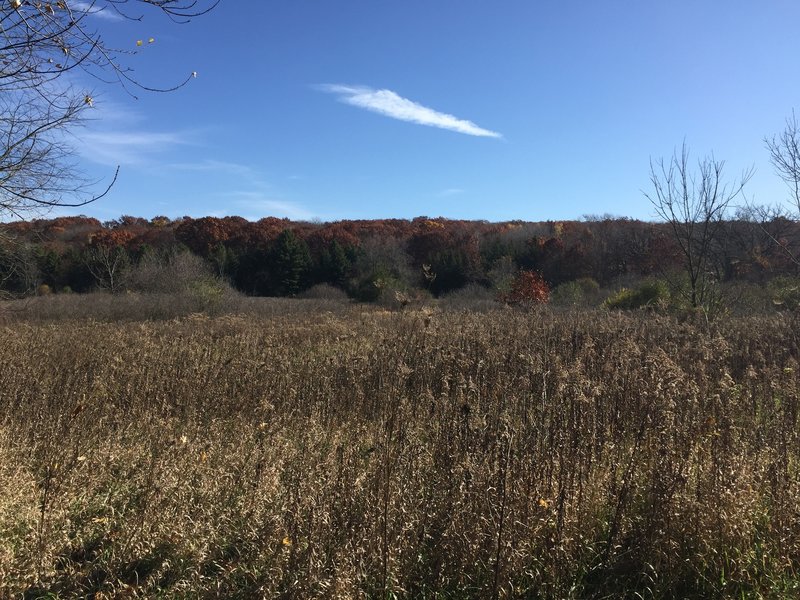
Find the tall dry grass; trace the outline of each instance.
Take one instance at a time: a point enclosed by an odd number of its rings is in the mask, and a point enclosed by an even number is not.
[[[795,597],[800,591],[800,486],[798,482],[798,323],[784,316],[730,320],[710,330],[658,316],[500,312],[484,313],[358,313],[272,317],[196,317],[148,323],[13,323],[0,329],[0,583],[7,597],[136,597],[493,597],[564,598]]]

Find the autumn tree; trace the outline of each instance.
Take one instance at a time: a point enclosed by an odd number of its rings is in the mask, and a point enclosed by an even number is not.
[[[683,270],[688,280],[688,291],[686,295],[691,307],[708,309],[714,300],[714,283],[717,278],[714,261],[714,255],[727,211],[735,199],[743,195],[744,187],[753,174],[752,169],[744,172],[732,183],[726,182],[723,175],[724,161],[718,161],[713,156],[704,158],[698,161],[696,168],[691,167],[689,150],[684,142],[680,152],[675,152],[669,160],[651,161],[650,176],[653,191],[645,192],[645,197],[652,203],[657,215],[667,223],[680,252]]]
[[[211,253],[214,248],[228,240],[230,236],[230,230],[222,219],[214,217],[204,217],[199,219],[185,219],[175,230],[176,239],[195,253],[205,256]]]
[[[547,303],[549,299],[550,290],[548,285],[539,273],[533,271],[523,270],[516,276],[511,285],[511,289],[506,293],[501,295],[501,300],[508,304],[528,306]]]
[[[113,293],[118,293],[123,289],[124,275],[131,262],[127,246],[136,234],[124,228],[112,228],[103,230],[93,235],[85,254],[85,265],[94,278],[96,283],[101,289],[105,289]]]
[[[188,82],[193,73],[167,88],[151,88],[134,77],[124,58],[132,53],[111,48],[94,25],[99,21],[91,16],[100,12],[112,13],[123,18],[141,20],[146,12],[159,12],[175,21],[184,22],[211,9],[219,0],[170,0],[60,0],[56,1],[4,0],[0,4],[0,148],[0,217],[23,217],[33,209],[57,206],[80,206],[102,197],[110,187],[98,188],[95,183],[82,177],[75,163],[74,149],[66,142],[67,134],[80,125],[94,102],[92,89],[84,86],[84,81],[111,83],[121,86],[132,95],[139,90],[164,91],[174,90]]]

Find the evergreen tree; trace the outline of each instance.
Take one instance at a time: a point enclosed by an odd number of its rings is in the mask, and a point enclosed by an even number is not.
[[[305,241],[297,237],[291,230],[284,229],[276,240],[273,249],[271,260],[272,279],[274,286],[274,291],[277,295],[288,296],[294,295],[308,287],[308,283],[311,264],[311,257],[309,249]]]
[[[471,271],[468,258],[459,249],[448,249],[437,254],[431,264],[431,270],[436,276],[429,281],[428,285],[432,293],[437,296],[462,287],[470,281]]]
[[[337,240],[333,240],[329,247],[323,250],[320,256],[319,280],[336,286],[342,288],[346,286],[348,278],[352,269],[352,262],[346,250]]]

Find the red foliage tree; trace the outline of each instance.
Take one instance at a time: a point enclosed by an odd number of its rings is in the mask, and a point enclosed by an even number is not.
[[[98,247],[115,248],[126,248],[135,237],[134,233],[126,229],[120,228],[115,229],[103,229],[91,235],[89,239],[89,246],[94,248]]]
[[[501,300],[508,304],[515,305],[525,305],[544,304],[548,302],[549,298],[550,290],[548,285],[539,273],[532,271],[521,271],[513,281],[511,289],[508,293],[502,295]]]
[[[250,225],[246,220],[239,217],[226,217],[222,218],[208,217],[197,219],[184,219],[175,230],[175,237],[194,252],[203,256],[207,256],[215,246],[228,240],[243,228]]]

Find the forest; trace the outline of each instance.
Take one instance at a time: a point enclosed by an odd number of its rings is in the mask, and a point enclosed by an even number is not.
[[[243,295],[295,297],[314,289],[323,294],[347,296],[357,301],[395,304],[442,297],[458,292],[513,301],[528,276],[528,300],[572,304],[596,304],[625,288],[629,295],[617,298],[621,307],[646,304],[669,295],[673,304],[686,300],[686,258],[670,224],[604,216],[586,217],[581,221],[513,222],[498,223],[432,218],[339,221],[330,223],[297,222],[271,217],[252,222],[239,217],[167,218],[146,219],[127,216],[103,223],[93,218],[78,216],[7,223],[0,241],[0,282],[7,297],[89,292],[93,291],[178,293],[197,286],[232,288]],[[741,296],[742,290],[770,289],[771,300],[790,303],[798,266],[793,251],[800,240],[800,225],[788,218],[756,219],[743,217],[722,221],[704,257],[702,282],[712,299],[711,289],[728,290],[728,299]],[[641,302],[630,297],[644,286]]]

